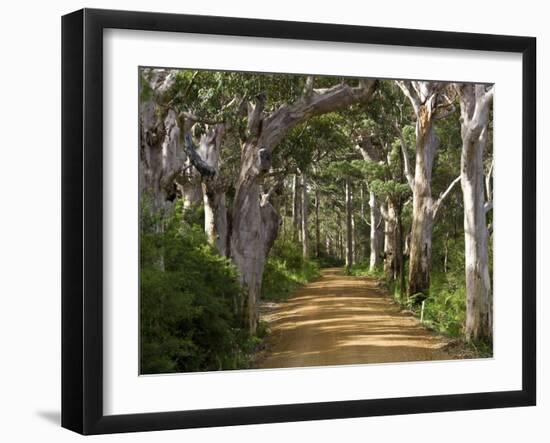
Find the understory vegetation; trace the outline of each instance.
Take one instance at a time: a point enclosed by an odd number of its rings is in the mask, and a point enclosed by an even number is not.
[[[185,211],[179,203],[170,217],[164,217],[162,232],[158,232],[158,221],[150,211],[146,200],[142,204],[140,247],[140,288],[141,374],[149,374],[235,369],[247,368],[251,358],[267,332],[263,324],[254,335],[250,335],[243,322],[245,294],[239,282],[236,269],[229,259],[222,257],[208,243],[201,223],[202,209],[199,205]],[[278,301],[286,299],[293,290],[319,276],[320,267],[315,261],[304,259],[300,250],[295,244],[279,241],[274,245],[265,269],[262,295],[265,300]]]
[[[140,264],[140,287],[141,373],[146,374],[227,369],[246,367],[248,355],[252,349],[253,341],[243,328],[241,317],[243,291],[238,281],[235,268],[228,259],[222,257],[207,243],[202,226],[190,224],[182,218],[181,204],[165,222],[163,232],[157,232],[157,222],[144,206],[141,221]]]
[[[304,259],[301,249],[296,243],[279,240],[274,245],[267,260],[262,283],[262,297],[264,300],[275,301],[285,300],[290,294],[297,287],[315,279],[320,275],[320,266],[316,261],[309,259]]]

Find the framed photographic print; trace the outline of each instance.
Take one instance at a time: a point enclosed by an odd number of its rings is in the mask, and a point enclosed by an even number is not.
[[[535,405],[536,397],[536,317],[535,38],[200,16],[84,9],[62,17],[62,270],[62,426],[83,434],[93,434]]]

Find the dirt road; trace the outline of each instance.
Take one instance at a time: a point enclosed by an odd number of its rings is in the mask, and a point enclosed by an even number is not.
[[[400,308],[378,287],[374,279],[346,276],[341,268],[324,269],[320,279],[299,289],[286,301],[262,314],[262,319],[268,322],[271,330],[264,355],[259,358],[255,366],[259,368],[275,368],[412,361],[441,360],[456,358],[444,349],[448,342],[442,337],[427,330],[415,317],[401,312]]]

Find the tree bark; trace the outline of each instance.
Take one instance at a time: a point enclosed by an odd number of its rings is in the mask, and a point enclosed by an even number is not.
[[[458,87],[460,96],[461,114],[461,132],[463,143],[461,157],[461,181],[464,203],[465,260],[466,284],[466,298],[467,312],[465,333],[467,341],[492,340],[492,316],[493,304],[488,261],[488,233],[486,217],[487,208],[485,198],[485,178],[483,162],[484,153],[487,143],[490,105],[492,101],[493,91],[492,87],[487,91],[484,85],[463,84]]]

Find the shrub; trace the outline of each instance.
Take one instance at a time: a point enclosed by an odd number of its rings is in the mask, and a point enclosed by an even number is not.
[[[145,204],[140,235],[140,295],[141,373],[145,374],[230,369],[245,367],[251,339],[242,327],[242,316],[240,310],[243,295],[233,266],[228,260],[220,256],[208,245],[201,229],[185,222],[179,209],[165,222],[163,232],[158,232],[158,221],[148,213]]]
[[[320,275],[319,266],[316,262],[304,259],[299,245],[289,241],[277,240],[274,245],[267,260],[263,276],[262,285],[262,298],[268,300],[284,300],[295,288],[312,280]]]

